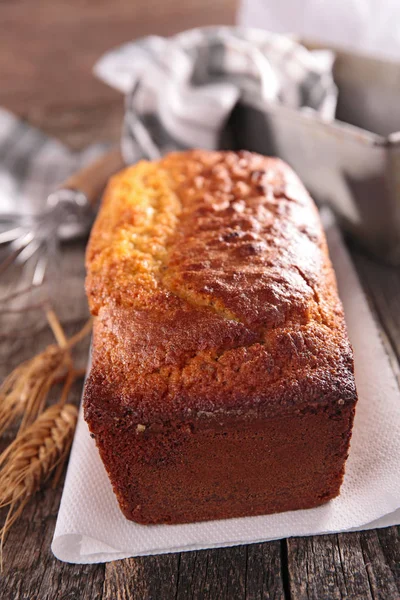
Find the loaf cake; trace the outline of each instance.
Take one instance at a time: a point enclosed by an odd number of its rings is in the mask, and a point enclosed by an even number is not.
[[[212,152],[197,150],[171,154],[155,162],[143,161],[119,173],[110,180],[87,248],[87,295],[95,319],[91,370],[85,387],[84,413],[122,511],[127,518],[143,524],[169,524],[254,515],[317,507],[338,495],[343,478],[357,398],[353,370],[353,358],[325,238],[316,207],[297,176],[283,161],[247,152]]]

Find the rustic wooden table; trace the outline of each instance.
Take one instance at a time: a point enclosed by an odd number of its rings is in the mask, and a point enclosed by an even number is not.
[[[9,535],[4,550],[4,571],[0,576],[0,599],[9,600],[106,599],[169,600],[204,599],[251,600],[290,598],[294,600],[357,599],[400,599],[400,530],[396,527],[364,532],[289,539],[239,547],[129,559],[95,566],[68,565],[55,559],[50,549],[62,488],[62,480],[56,489],[45,489],[32,500]],[[0,74],[7,83],[0,91],[0,102],[61,139],[72,147],[79,148],[95,140],[114,140],[118,138],[122,106],[121,98],[90,78],[90,68],[97,56],[108,47],[151,32],[170,33],[196,24],[232,22],[235,0],[193,0],[186,5],[175,0],[169,2],[116,0],[112,3],[87,1],[79,4],[79,21],[76,17],[78,3],[46,0],[38,4],[21,0],[0,5]],[[350,250],[366,293],[377,316],[385,343],[397,370],[400,353],[400,271],[377,264],[351,245]],[[63,274],[57,307],[60,318],[68,333],[73,334],[83,323],[88,315],[83,289],[84,270],[83,263],[84,241],[65,246],[61,266]],[[28,358],[53,340],[47,327],[39,319],[33,328],[12,339],[0,330],[0,367],[2,376],[22,360]],[[88,349],[88,343],[79,347],[79,359],[84,362]],[[70,398],[78,404],[81,390],[77,383]],[[21,315],[15,326],[25,325],[26,315]]]

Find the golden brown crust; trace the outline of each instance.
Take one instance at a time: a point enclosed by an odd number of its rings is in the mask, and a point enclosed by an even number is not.
[[[248,153],[191,151],[171,154],[157,162],[139,164],[120,173],[109,184],[87,251],[87,290],[91,308],[96,317],[93,351],[93,365],[85,396],[87,418],[105,404],[112,414],[130,413],[145,422],[162,421],[187,414],[256,411],[271,415],[281,413],[293,406],[306,407],[327,402],[354,403],[356,397],[352,356],[324,235],[314,203],[291,169],[279,160]]]

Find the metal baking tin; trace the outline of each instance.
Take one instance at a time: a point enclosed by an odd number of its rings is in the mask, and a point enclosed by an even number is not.
[[[235,146],[281,157],[294,168],[318,203],[327,203],[333,208],[343,227],[378,257],[391,264],[400,265],[400,63],[383,61],[332,48],[336,55],[334,74],[339,90],[337,120],[330,122],[325,122],[311,111],[297,111],[277,105],[261,105],[255,108],[239,104],[229,125]],[[314,49],[325,47],[308,42],[302,42],[308,47]]]

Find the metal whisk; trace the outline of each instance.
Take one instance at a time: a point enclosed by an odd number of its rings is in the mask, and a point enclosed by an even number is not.
[[[77,229],[87,231],[93,219],[95,204],[109,177],[119,170],[143,157],[156,160],[161,154],[143,123],[137,116],[134,107],[134,99],[139,86],[138,80],[126,98],[126,109],[124,118],[121,150],[116,147],[88,166],[75,173],[47,198],[45,209],[36,215],[7,214],[0,216],[0,276],[13,264],[25,265],[32,257],[37,258],[31,279],[31,285],[36,286],[43,284],[47,264],[50,258],[54,259],[57,253],[58,240]]]
[[[37,259],[32,281],[32,285],[39,285],[43,279],[49,253],[54,251],[62,230],[79,226],[90,226],[94,212],[93,208],[107,180],[111,175],[124,166],[124,162],[119,149],[114,149],[104,155],[89,166],[82,169],[69,178],[55,191],[47,197],[46,208],[38,214],[32,215],[8,214],[0,217],[0,245],[7,250],[6,255],[0,263],[0,276],[17,261],[21,266],[36,254]]]

